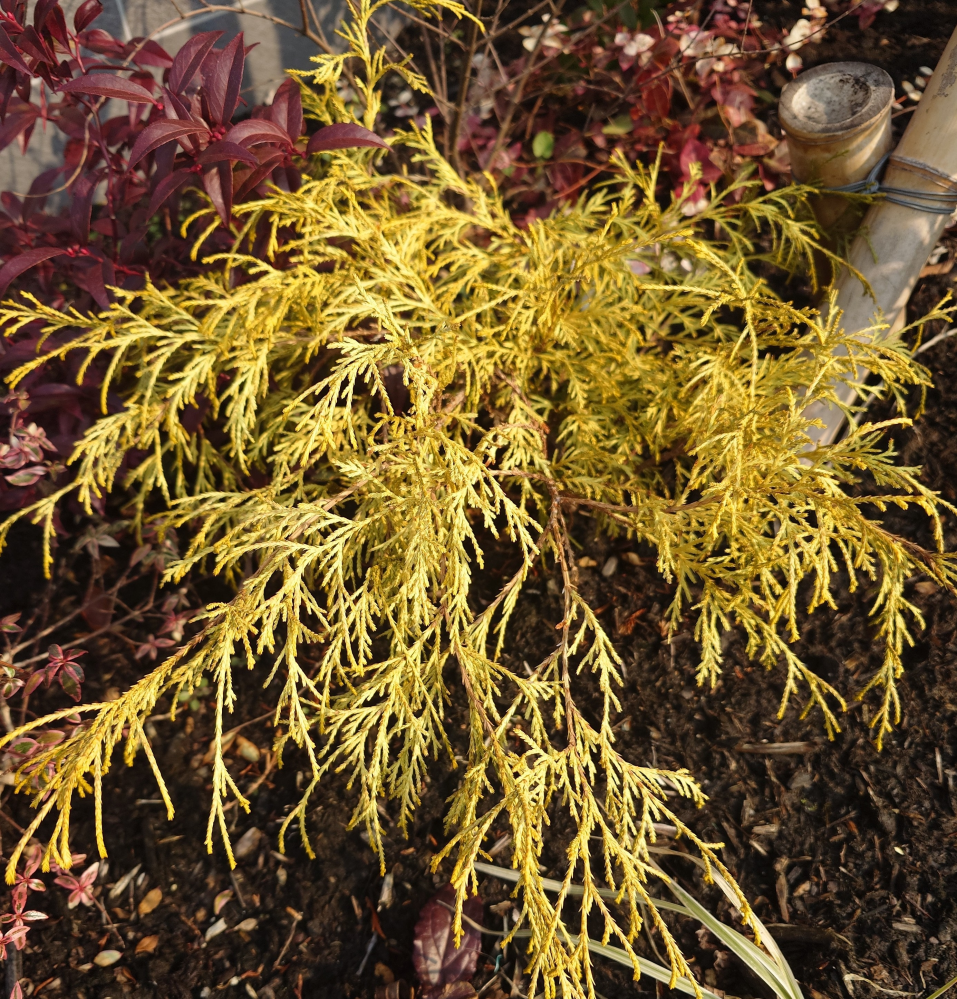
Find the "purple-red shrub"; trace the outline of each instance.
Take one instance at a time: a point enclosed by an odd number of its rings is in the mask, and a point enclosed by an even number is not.
[[[204,32],[191,37],[174,56],[148,37],[122,41],[92,25],[103,9],[99,0],[84,0],[69,25],[58,0],[39,0],[28,24],[26,0],[0,0],[0,150],[16,141],[25,155],[38,125],[57,128],[66,138],[62,164],[37,176],[27,194],[0,193],[0,294],[26,290],[53,307],[73,306],[82,311],[110,306],[112,287],[135,289],[149,276],[154,282],[175,280],[198,268],[188,253],[201,229],[209,252],[226,249],[233,242],[232,207],[239,200],[264,195],[267,182],[289,191],[299,188],[304,157],[324,149],[383,143],[370,132],[351,124],[328,126],[306,141],[299,84],[290,78],[279,87],[271,104],[245,109],[240,97],[248,48],[241,34],[217,48],[222,32]],[[0,512],[30,503],[55,466],[38,453],[40,447],[65,457],[99,411],[99,372],[95,365],[77,382],[77,362],[55,363],[32,374],[4,407],[10,418],[9,440],[0,456]],[[40,349],[39,334],[29,327],[4,344],[0,375],[6,374]],[[204,192],[211,208],[182,234],[182,218],[205,205],[195,192]],[[49,197],[65,192],[69,208],[54,213],[44,210]],[[21,462],[29,427],[35,428],[32,464]],[[234,116],[248,110],[248,117],[234,124]]]

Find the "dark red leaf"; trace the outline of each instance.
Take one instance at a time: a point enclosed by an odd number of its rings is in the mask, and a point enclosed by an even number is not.
[[[91,211],[93,199],[100,174],[81,174],[71,189],[70,210],[70,217],[77,240],[82,244],[88,242]]]
[[[245,58],[243,44],[243,36],[241,32],[231,40],[221,52],[211,53],[203,65],[203,73],[210,118],[213,124],[228,124],[237,104],[242,83]]]
[[[4,66],[0,72],[0,119],[6,116],[9,100],[17,83],[17,72],[15,68],[11,66]]]
[[[290,78],[282,83],[277,90],[268,112],[269,119],[284,129],[290,137],[291,141],[295,142],[303,132],[303,117],[300,87],[297,80]]]
[[[38,0],[34,9],[33,20],[34,26],[37,31],[42,31],[51,13],[59,4],[59,0]]]
[[[259,166],[259,161],[253,153],[234,142],[227,140],[220,140],[210,144],[197,158],[197,162],[206,165],[227,161],[234,161],[243,162],[253,166]]]
[[[107,73],[91,73],[65,83],[59,88],[63,92],[95,95],[123,100],[133,103],[144,103],[153,104],[157,103],[152,95],[142,86],[123,77]]]
[[[114,605],[114,597],[98,587],[93,587],[89,598],[83,608],[82,615],[92,629],[99,630],[107,627],[112,620]]]
[[[279,142],[287,146],[291,144],[289,136],[281,126],[265,119],[248,119],[233,126],[225,136],[225,140],[242,145],[251,145],[264,142]]]
[[[29,76],[33,75],[30,69],[22,58],[17,48],[9,37],[6,31],[0,26],[0,60],[8,65]]]
[[[137,138],[130,155],[128,165],[131,169],[144,157],[159,147],[182,136],[193,134],[208,133],[207,129],[192,122],[176,121],[167,119],[154,122],[144,128]]]
[[[135,38],[129,43],[133,48],[132,60],[139,66],[153,66],[165,69],[172,67],[173,59],[158,43],[151,39]]]
[[[84,0],[74,15],[74,27],[77,32],[82,32],[102,13],[103,9],[102,3],[98,0]]]
[[[69,49],[71,36],[67,28],[63,9],[57,4],[48,15],[45,25],[45,31],[65,49]],[[66,75],[71,71],[68,63],[60,62],[61,75]]]
[[[121,58],[125,56],[126,46],[107,32],[101,29],[94,28],[82,33],[79,37],[80,44],[96,53]]]
[[[231,168],[229,162],[220,162],[207,166],[202,175],[204,189],[210,198],[224,224],[228,225],[231,214],[232,200],[232,183]]]
[[[359,125],[350,123],[340,123],[323,127],[310,138],[307,148],[307,153],[311,153],[357,147],[372,147],[389,148],[387,144],[373,132]]]
[[[9,259],[0,270],[0,295],[4,294],[10,282],[24,272],[42,261],[63,255],[66,251],[57,247],[43,247],[25,250]]]
[[[153,192],[147,212],[150,217],[156,214],[159,209],[174,192],[183,186],[195,176],[189,169],[182,169],[174,172],[159,182]]]
[[[277,166],[272,174],[271,181],[281,190],[291,192],[297,191],[301,185],[301,174],[296,166],[289,164]]]
[[[112,268],[108,261],[102,260],[91,260],[88,265],[74,265],[71,276],[75,284],[90,294],[101,309],[105,310],[109,308],[111,299],[106,289],[106,283],[116,283],[112,274]],[[110,274],[105,273],[109,268]]]
[[[24,131],[33,127],[39,115],[40,111],[31,104],[29,105],[21,105],[9,114],[6,121],[0,128],[0,151],[21,135]]]
[[[259,167],[255,168],[243,177],[234,193],[236,200],[241,199],[262,182],[277,168],[283,163],[283,153],[278,150],[274,150],[261,161]]]
[[[220,31],[213,31],[200,33],[193,36],[181,47],[174,58],[169,77],[169,90],[178,93],[188,87],[203,63],[213,46],[224,33]]]
[[[455,947],[453,923],[456,892],[450,883],[436,893],[423,908],[416,926],[413,947],[413,965],[424,988],[435,988],[459,982],[467,982],[475,972],[482,938],[478,930],[463,921],[463,933],[460,947]],[[480,923],[483,913],[483,905],[480,897],[475,895],[465,901],[462,912],[474,921]]]
[[[32,26],[28,26],[18,37],[17,42],[19,49],[29,55],[51,66],[57,66],[57,60],[51,49]]]

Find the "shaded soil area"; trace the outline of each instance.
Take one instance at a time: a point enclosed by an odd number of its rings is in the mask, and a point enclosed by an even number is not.
[[[916,578],[908,595],[926,616],[927,628],[906,653],[901,723],[880,754],[871,743],[868,702],[853,702],[833,743],[826,740],[818,717],[800,720],[797,704],[776,719],[784,676],[749,663],[739,638],[728,641],[726,671],[712,691],[695,685],[696,647],[689,626],[668,643],[661,620],[671,591],[654,571],[651,554],[592,537],[589,521],[579,517],[574,532],[592,566],[581,568],[583,592],[615,635],[627,669],[619,743],[632,761],[690,769],[710,798],[698,813],[682,814],[701,836],[727,843],[723,857],[784,950],[811,999],[870,999],[879,988],[915,994],[957,975],[957,609],[950,598]],[[360,831],[345,828],[355,795],[338,776],[325,781],[312,799],[308,826],[315,857],[310,860],[294,827],[279,854],[277,832],[304,785],[306,762],[291,751],[279,770],[271,753],[270,701],[258,674],[236,671],[242,709],[228,754],[231,772],[252,803],[250,815],[231,805],[226,822],[242,856],[232,873],[220,847],[206,854],[212,728],[208,693],[199,696],[173,721],[158,711],[147,727],[177,812],[170,822],[143,755],[128,769],[117,759],[103,789],[109,864],[99,874],[99,907],[67,907],[67,893],[53,886],[29,899],[52,917],[32,930],[22,960],[26,994],[82,999],[236,997],[319,999],[405,995],[392,979],[413,983],[412,945],[416,915],[450,871],[431,872],[431,859],[444,842],[444,804],[461,774],[440,761],[407,838],[390,822],[385,848],[394,897],[380,905],[384,873]],[[806,63],[854,57],[884,65],[898,81],[935,62],[957,20],[957,6],[938,0],[910,0],[865,31],[846,21],[806,54]],[[849,694],[860,689],[882,658],[868,615],[869,591],[849,593],[845,581],[836,612],[821,611],[805,622],[797,652],[829,682]],[[942,339],[921,355],[936,381],[920,423],[897,436],[905,463],[924,466],[923,481],[957,502],[957,337]],[[58,585],[45,590],[36,572],[37,539],[25,529],[15,535],[14,559],[0,559],[0,610],[65,616],[89,599],[89,560],[83,551],[68,558]],[[133,658],[163,618],[153,609],[89,640],[98,621],[80,618],[56,640],[82,642],[92,666],[83,699],[108,699],[142,674],[149,657]],[[708,935],[682,925],[678,938],[706,983],[740,997],[767,993]],[[556,585],[542,577],[521,609],[510,647],[517,662],[547,650],[561,611]],[[915,317],[937,302],[956,276],[957,232],[950,230],[936,273],[923,279],[909,309]],[[626,970],[600,964],[595,988],[608,999],[656,992],[650,980],[635,986]],[[32,813],[3,788],[0,847],[6,858]],[[76,807],[72,846],[95,853],[90,801]],[[928,526],[914,515],[887,514],[892,528],[927,544]],[[474,985],[481,990],[495,969],[494,939],[486,935]],[[558,874],[567,830],[558,826],[545,859],[550,874]],[[509,896],[506,883],[485,877],[480,892],[489,906]],[[768,2],[761,16],[794,20],[800,3]],[[122,594],[127,610],[151,599],[146,579]],[[465,739],[465,708],[452,704],[448,729]],[[100,552],[106,576],[129,557],[130,551]],[[947,548],[957,550],[957,517],[945,521]],[[93,959],[110,949],[122,956],[102,968]],[[210,585],[190,596],[196,601],[221,597]],[[690,881],[703,898],[716,902],[714,891]]]

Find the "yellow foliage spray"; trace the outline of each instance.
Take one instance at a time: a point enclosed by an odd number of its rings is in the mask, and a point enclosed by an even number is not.
[[[82,502],[121,488],[140,528],[148,517],[158,530],[187,527],[190,548],[165,571],[174,582],[205,566],[235,582],[233,599],[206,607],[200,634],[115,700],[79,707],[86,720],[71,737],[31,758],[16,774],[16,791],[33,794],[37,814],[9,861],[7,877],[46,816],[56,816],[43,861],[70,865],[69,823],[73,793],[93,793],[101,856],[101,781],[120,742],[127,764],[143,748],[172,817],[173,808],[143,728],[157,701],[210,683],[216,695],[209,850],[218,827],[232,864],[224,810],[229,795],[249,809],[222,756],[223,716],[234,708],[233,664],[260,670],[275,699],[276,753],[292,741],[308,758],[309,783],[281,829],[297,823],[308,852],[308,804],[325,773],[345,770],[357,793],[350,826],[365,826],[373,849],[383,856],[379,797],[391,799],[406,830],[435,757],[454,754],[443,724],[448,703],[465,698],[470,719],[468,756],[446,817],[450,840],[433,862],[451,858],[459,903],[470,889],[490,829],[510,826],[523,928],[529,930],[529,995],[591,995],[588,921],[628,952],[645,919],[661,937],[676,979],[693,975],[648,889],[663,874],[649,854],[657,822],[668,822],[730,881],[713,844],[702,841],[669,806],[666,787],[699,804],[705,799],[691,773],[636,765],[617,752],[614,724],[622,678],[614,643],[580,592],[566,522],[569,510],[587,511],[604,530],[656,546],[659,572],[672,583],[671,627],[691,613],[701,651],[698,684],[713,684],[721,671],[723,632],[742,628],[751,654],[787,676],[781,713],[795,694],[834,732],[844,697],[794,655],[800,586],[807,580],[808,610],[830,604],[835,571],[879,581],[873,612],[886,657],[869,685],[882,695],[872,721],[879,741],[897,717],[901,649],[920,614],[904,597],[904,580],[919,572],[953,589],[955,561],[941,549],[940,501],[882,442],[888,424],[860,424],[839,444],[810,449],[805,407],[868,370],[898,396],[929,381],[900,338],[861,338],[777,297],[751,265],[795,269],[820,252],[800,187],[766,194],[744,179],[693,218],[656,201],[657,172],[619,161],[616,181],[524,229],[513,224],[488,176],[463,180],[437,151],[427,124],[389,140],[409,150],[414,172],[381,173],[375,151],[324,153],[303,188],[240,207],[236,247],[205,275],[176,287],[117,293],[117,303],[97,316],[57,311],[33,299],[4,303],[0,318],[8,333],[40,319],[47,335],[70,332],[53,357],[76,351],[109,358],[102,416],[75,447],[72,482],[6,521],[27,515],[51,532],[55,505],[72,490]],[[368,20],[378,7],[363,0],[343,32],[348,49],[300,75],[312,115],[324,122],[354,120],[335,89],[344,64],[352,64],[366,126],[374,125],[384,76],[397,71],[421,91],[426,83],[368,44]],[[508,625],[534,568],[560,577],[564,604],[554,650],[527,674],[502,653]],[[484,607],[473,593],[485,567],[478,527],[513,546],[520,566]],[[875,516],[889,505],[920,507],[933,523],[938,549],[930,552],[888,532]],[[548,827],[562,812],[572,819],[561,892],[547,896],[538,867]],[[595,676],[605,703],[595,723],[580,711],[575,688],[583,671]],[[180,417],[202,397],[210,404],[202,425],[190,434]],[[267,228],[274,239],[261,257],[242,252],[249,234]],[[2,743],[74,713],[72,707],[25,725]],[[124,456],[133,449],[148,456],[118,484]],[[110,388],[125,404],[111,415],[104,405]],[[278,231],[295,233],[275,263]],[[863,475],[879,487],[867,496],[854,490]],[[13,374],[12,385],[44,361],[37,358]],[[428,17],[440,3],[420,0],[412,5]],[[315,670],[300,663],[307,645]]]

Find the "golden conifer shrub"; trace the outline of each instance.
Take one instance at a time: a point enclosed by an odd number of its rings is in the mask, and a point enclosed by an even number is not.
[[[224,717],[236,705],[232,673],[237,660],[258,671],[275,702],[276,753],[292,741],[308,761],[309,784],[282,829],[296,822],[308,852],[308,803],[329,771],[346,771],[356,789],[352,818],[382,855],[379,798],[392,800],[406,829],[436,757],[457,759],[443,720],[453,699],[469,706],[468,751],[447,816],[453,882],[463,900],[490,830],[508,823],[530,951],[531,994],[583,995],[592,991],[586,924],[597,918],[627,952],[644,919],[662,936],[676,978],[692,974],[652,898],[654,822],[669,822],[724,874],[714,845],[701,841],[668,804],[666,787],[699,804],[704,798],[691,773],[639,765],[618,753],[614,728],[622,677],[614,642],[580,592],[565,515],[586,510],[603,529],[656,547],[659,571],[673,585],[672,627],[691,614],[700,648],[699,684],[713,683],[721,671],[723,631],[742,628],[753,656],[787,676],[781,711],[798,694],[833,733],[844,699],[793,654],[802,581],[810,610],[833,601],[834,573],[879,580],[873,610],[887,653],[871,685],[883,693],[873,721],[879,739],[894,721],[901,650],[919,613],[904,597],[904,581],[919,571],[952,588],[955,561],[942,550],[939,500],[882,440],[887,425],[860,424],[839,444],[810,448],[805,407],[868,370],[897,394],[929,380],[900,339],[862,339],[775,295],[756,271],[801,266],[817,247],[800,188],[760,195],[748,181],[692,219],[656,200],[657,172],[619,161],[616,181],[524,229],[512,222],[487,176],[462,180],[437,151],[429,130],[414,129],[389,141],[411,151],[412,171],[385,174],[376,151],[325,153],[303,188],[244,206],[235,249],[202,277],[173,288],[144,287],[98,315],[59,312],[34,299],[5,303],[0,318],[8,332],[40,319],[48,335],[68,330],[73,339],[53,352],[109,357],[102,416],[75,447],[72,481],[23,513],[51,527],[55,505],[71,490],[83,501],[118,491],[143,522],[188,536],[189,549],[165,571],[169,582],[212,569],[235,583],[233,599],[206,607],[200,634],[114,701],[79,707],[87,720],[70,738],[32,758],[16,775],[16,790],[33,794],[37,815],[9,862],[8,874],[46,816],[57,816],[43,860],[69,866],[69,818],[74,792],[94,794],[100,852],[101,781],[120,742],[128,764],[143,747],[173,815],[143,724],[159,700],[210,683],[215,693],[216,746],[207,848],[218,828],[232,862],[224,810],[229,795],[248,807],[221,754]],[[532,569],[554,575],[564,599],[554,650],[529,671],[511,668],[507,630]],[[312,76],[312,112],[323,121],[347,120],[334,83],[350,57],[374,118],[387,58],[367,46],[368,3],[348,30],[349,53],[322,59]],[[573,820],[563,883],[585,885],[580,901],[546,896],[538,864],[546,837],[562,812]],[[927,551],[883,528],[878,514],[889,505],[920,507],[933,522],[939,550]],[[485,570],[484,537],[513,546],[519,566],[505,584]],[[599,719],[584,716],[575,697],[581,673],[593,674],[605,700]],[[243,252],[250,231],[295,233],[260,256]],[[202,400],[207,409],[195,433],[184,428],[182,413]],[[119,482],[124,456],[133,449],[147,456]],[[20,728],[20,735],[73,713],[73,706]],[[494,583],[498,592],[483,607],[475,590]],[[105,410],[110,388],[124,400],[121,411]],[[617,905],[597,894],[606,885],[621,891]],[[878,485],[865,496],[855,489],[862,476]],[[17,370],[14,384],[41,362]]]

